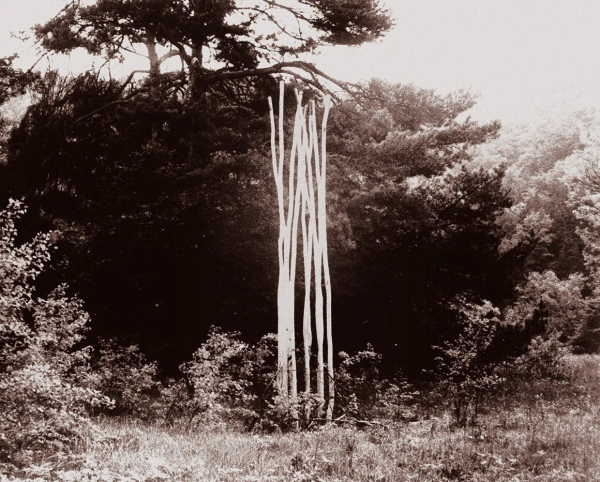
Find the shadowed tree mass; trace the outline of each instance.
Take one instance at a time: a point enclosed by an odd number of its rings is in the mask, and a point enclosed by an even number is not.
[[[500,125],[455,120],[475,103],[471,95],[462,91],[445,97],[416,87],[373,81],[356,87],[334,82],[327,75],[298,60],[281,60],[281,54],[293,55],[327,44],[356,44],[379,37],[390,27],[389,17],[378,3],[351,0],[283,2],[104,1],[88,4],[72,3],[37,31],[45,48],[64,52],[79,46],[112,59],[145,45],[150,67],[143,79],[107,80],[94,71],[72,78],[49,71],[37,85],[31,105],[3,148],[7,162],[0,166],[0,191],[4,199],[25,196],[30,209],[23,237],[49,228],[60,231],[55,267],[40,279],[40,290],[61,280],[81,295],[92,315],[94,332],[137,336],[151,355],[176,364],[196,348],[212,324],[240,330],[251,339],[276,328],[277,284],[277,201],[271,170],[267,96],[276,94],[277,78],[289,72],[308,100],[337,88],[337,100],[330,119],[328,144],[327,221],[335,320],[333,335],[340,349],[371,340],[392,365],[411,365],[417,372],[431,358],[427,348],[452,331],[451,299],[461,293],[476,302],[484,298],[498,304],[513,293],[504,273],[517,263],[497,250],[503,236],[494,219],[511,202],[501,186],[503,171],[471,168],[470,148],[496,136]],[[182,70],[161,70],[161,60],[179,56]],[[294,108],[284,110],[286,137],[291,138]]]

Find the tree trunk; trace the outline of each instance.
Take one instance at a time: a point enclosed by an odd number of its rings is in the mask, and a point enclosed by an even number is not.
[[[303,161],[297,152],[300,124],[300,103],[297,110],[295,127],[288,170],[289,177],[288,184],[288,206],[286,212],[284,200],[284,184],[283,179],[285,160],[285,150],[283,120],[284,114],[284,91],[282,85],[280,93],[279,120],[279,159],[276,154],[275,127],[274,114],[271,99],[269,99],[270,104],[272,135],[271,142],[274,174],[276,182],[280,215],[279,252],[279,260],[280,270],[278,292],[278,360],[277,387],[280,395],[286,397],[290,396],[293,404],[297,402],[297,384],[295,346],[295,327],[294,322],[295,316],[295,274],[296,268],[298,224],[301,201],[301,191],[296,179],[301,171],[301,166],[296,170],[296,163]]]
[[[189,67],[190,69],[191,95],[193,100],[198,101],[200,100],[205,92],[203,77],[204,72],[203,69],[203,60],[202,45],[196,46],[192,49],[191,63]]]
[[[156,41],[152,36],[148,36],[148,37],[145,43],[148,53],[148,57],[150,64],[150,82],[153,84],[158,81],[161,72],[160,67],[159,59],[156,48]]]
[[[313,150],[314,168],[314,178],[316,182],[316,194],[312,182],[312,172],[309,187],[312,187],[312,198],[313,206],[316,205],[313,209],[315,222],[314,241],[315,287],[315,323],[317,343],[317,367],[316,371],[317,415],[319,418],[323,418],[325,399],[324,354],[323,346],[324,338],[324,305],[322,281],[323,279],[323,253],[321,219],[322,215],[321,208],[322,189],[321,188],[321,164],[320,153],[318,147],[318,137],[315,135],[316,131],[316,118],[315,114],[314,103],[311,103],[311,113],[308,130],[312,141],[311,146]]]

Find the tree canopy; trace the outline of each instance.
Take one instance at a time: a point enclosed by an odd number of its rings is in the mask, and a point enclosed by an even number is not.
[[[178,57],[188,76],[194,97],[198,98],[218,84],[229,83],[233,89],[249,79],[280,73],[288,73],[315,87],[324,88],[323,80],[333,80],[309,63],[285,58],[314,50],[321,45],[356,45],[376,39],[389,30],[392,24],[389,14],[377,0],[304,0],[275,2],[270,0],[98,0],[88,5],[79,1],[73,2],[47,23],[36,27],[36,34],[45,49],[64,53],[81,47],[96,55],[104,55],[107,59],[122,58],[126,52],[137,52],[140,46],[145,45],[149,66],[147,72],[154,81],[161,73],[161,64],[173,57]],[[162,47],[165,52],[159,55],[157,47]]]
[[[8,102],[13,99],[26,93],[28,89],[33,86],[40,78],[39,73],[31,71],[24,71],[14,67],[14,60],[18,57],[15,55],[0,58],[0,109]],[[1,110],[0,111],[0,161],[4,160],[4,144],[5,138],[10,122]]]
[[[73,79],[47,74],[39,94],[8,142],[9,161],[2,172],[2,192],[12,197],[26,196],[37,226],[62,231],[62,258],[55,274],[66,278],[88,304],[96,326],[107,332],[141,333],[150,345],[169,344],[177,354],[182,343],[191,351],[215,319],[226,328],[239,329],[253,337],[273,329],[275,319],[277,214],[270,169],[266,96],[276,86],[268,81],[240,108],[197,109],[180,96],[154,92],[141,93],[90,116],[119,93],[120,84],[88,73]],[[337,103],[330,122],[328,191],[332,278],[339,299],[333,313],[347,313],[347,326],[359,331],[368,318],[366,337],[377,343],[401,338],[402,329],[432,331],[434,322],[444,315],[432,308],[463,288],[483,297],[482,286],[492,293],[499,257],[494,247],[500,242],[493,217],[507,202],[499,183],[503,173],[458,171],[450,175],[443,173],[450,167],[469,162],[469,147],[495,136],[499,126],[456,121],[456,116],[474,102],[466,92],[443,97],[427,90],[375,81],[362,86],[360,97]],[[392,312],[397,335],[388,337]],[[382,303],[367,316],[364,311],[376,301]],[[460,249],[461,256],[445,257],[454,249]],[[401,305],[390,306],[390,300],[404,299]],[[479,239],[481,244],[464,243],[464,239]],[[476,271],[480,265],[488,267],[485,275]],[[174,332],[172,319],[180,326]]]

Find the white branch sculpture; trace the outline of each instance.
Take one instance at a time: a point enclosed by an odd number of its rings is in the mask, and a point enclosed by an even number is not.
[[[316,392],[317,402],[317,415],[331,420],[333,416],[334,398],[333,348],[331,308],[331,283],[329,269],[327,245],[326,194],[326,128],[331,103],[328,95],[324,99],[324,111],[322,120],[320,149],[315,102],[310,101],[310,112],[302,104],[302,93],[296,92],[297,107],[295,117],[292,143],[287,166],[288,182],[286,211],[284,176],[286,156],[284,137],[284,82],[280,84],[278,130],[276,125],[272,99],[269,98],[271,125],[271,142],[273,169],[278,197],[280,228],[278,244],[280,271],[278,289],[278,360],[277,387],[280,395],[288,397],[294,406],[298,399],[295,345],[295,286],[298,228],[299,221],[301,226],[305,289],[303,323],[305,402],[309,400],[311,393],[311,349],[312,343],[311,288],[314,263],[315,307],[315,329],[317,341]],[[325,407],[325,376],[323,344],[326,338],[327,348],[327,403]],[[304,417],[311,418],[310,408],[308,402]],[[323,283],[325,287],[325,301],[323,294]]]

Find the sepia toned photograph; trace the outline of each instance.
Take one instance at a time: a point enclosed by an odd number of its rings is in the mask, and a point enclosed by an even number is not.
[[[600,2],[585,0],[0,0],[0,482],[600,482]]]

